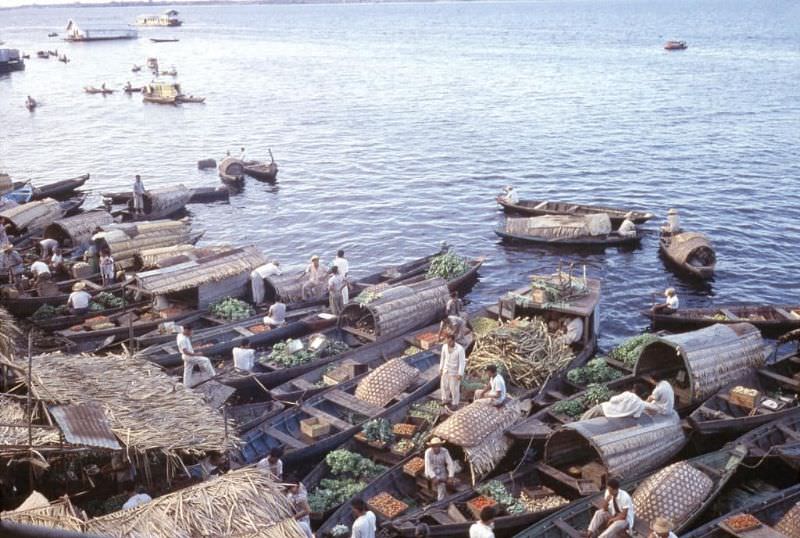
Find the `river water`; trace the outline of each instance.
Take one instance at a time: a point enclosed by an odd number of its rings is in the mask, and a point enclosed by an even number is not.
[[[444,240],[465,254],[487,256],[481,279],[469,297],[474,305],[493,301],[505,290],[523,285],[531,273],[554,270],[560,259],[603,279],[601,345],[606,347],[647,327],[637,310],[650,304],[652,293],[675,285],[685,306],[727,301],[797,302],[800,158],[800,4],[791,0],[676,0],[667,2],[561,0],[526,3],[428,3],[333,5],[181,6],[182,29],[143,29],[137,41],[73,44],[46,37],[73,17],[86,26],[131,23],[144,8],[49,8],[0,11],[0,40],[34,54],[25,72],[0,77],[0,165],[16,179],[50,181],[90,172],[92,191],[128,188],[134,174],[141,173],[146,185],[215,186],[216,172],[198,172],[195,161],[247,147],[248,156],[264,158],[271,147],[281,167],[277,186],[250,180],[245,191],[226,204],[190,206],[196,228],[206,229],[205,242],[254,243],[289,266],[317,253],[329,260],[340,246],[347,250],[353,272],[428,253]],[[503,222],[492,196],[510,182],[526,197],[612,204],[650,210],[658,214],[640,248],[631,252],[579,253],[504,246],[492,231]],[[710,286],[696,286],[669,273],[657,255],[657,228],[670,206],[680,209],[685,227],[710,234],[718,253],[718,274]],[[119,93],[106,97],[83,94],[83,85],[141,85],[151,78],[129,69],[152,55],[177,68],[184,92],[207,97],[206,105],[158,106]],[[69,64],[35,58],[35,50],[57,48],[72,60]],[[661,45],[672,38],[688,40],[689,50],[669,53]],[[22,106],[29,93],[43,104],[32,114]],[[176,37],[179,43],[153,44],[149,37]]]

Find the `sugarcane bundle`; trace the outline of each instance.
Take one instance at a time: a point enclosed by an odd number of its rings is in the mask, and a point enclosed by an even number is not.
[[[537,317],[533,319],[517,319],[509,323],[501,324],[495,329],[477,338],[474,348],[468,360],[467,371],[475,374],[482,373],[487,365],[493,364],[501,368],[512,385],[527,389],[540,387],[548,377],[566,367],[573,357],[571,350],[556,336],[549,333],[546,323]]]

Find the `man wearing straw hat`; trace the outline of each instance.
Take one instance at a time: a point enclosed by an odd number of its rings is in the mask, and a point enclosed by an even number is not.
[[[635,237],[637,234],[635,223],[633,221],[633,213],[631,212],[626,213],[623,221],[617,231],[620,237]]]
[[[449,408],[452,402],[452,408],[457,408],[460,402],[460,389],[461,381],[465,372],[466,362],[464,347],[456,342],[456,336],[451,333],[447,333],[445,343],[441,346],[439,371],[441,379],[440,383],[442,403]]]
[[[444,499],[446,495],[446,486],[448,481],[452,481],[455,475],[455,465],[448,450],[443,447],[444,441],[438,437],[434,437],[427,443],[428,447],[424,455],[424,476],[430,480],[437,493],[437,501]]]
[[[73,314],[83,314],[88,311],[91,299],[91,295],[85,291],[85,282],[77,282],[72,287],[72,293],[68,296],[67,306]]]
[[[205,375],[205,379],[211,378],[217,374],[210,360],[206,357],[194,352],[191,341],[192,328],[188,325],[184,325],[182,332],[177,335],[177,347],[181,354],[182,359],[184,363],[183,380],[184,386],[188,389],[197,384],[191,384],[192,377],[194,366],[198,366]]]
[[[678,538],[672,531],[674,527],[671,521],[662,517],[657,517],[651,526],[651,532],[647,538]]]

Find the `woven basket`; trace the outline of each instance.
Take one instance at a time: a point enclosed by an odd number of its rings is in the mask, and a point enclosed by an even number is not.
[[[355,391],[355,396],[363,401],[376,406],[382,407],[389,403],[393,398],[405,390],[420,373],[417,369],[407,364],[402,357],[397,357],[378,367],[361,381]]]
[[[789,510],[783,516],[774,527],[779,532],[790,538],[800,538],[800,502],[798,502]]]
[[[713,482],[706,474],[685,462],[679,462],[666,467],[643,481],[636,490],[632,497],[637,516],[647,521],[653,521],[658,517],[663,517],[680,526],[699,505],[707,498],[713,487]]]

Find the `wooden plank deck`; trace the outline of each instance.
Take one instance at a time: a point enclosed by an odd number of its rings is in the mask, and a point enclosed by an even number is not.
[[[302,449],[307,447],[308,445],[300,440],[287,434],[276,428],[270,426],[264,429],[264,433],[275,438],[284,444],[292,448],[297,449]]]
[[[335,404],[345,408],[359,413],[366,416],[372,416],[383,411],[383,408],[372,405],[359,399],[354,396],[339,389],[335,389],[327,392],[323,395],[325,399]]]

